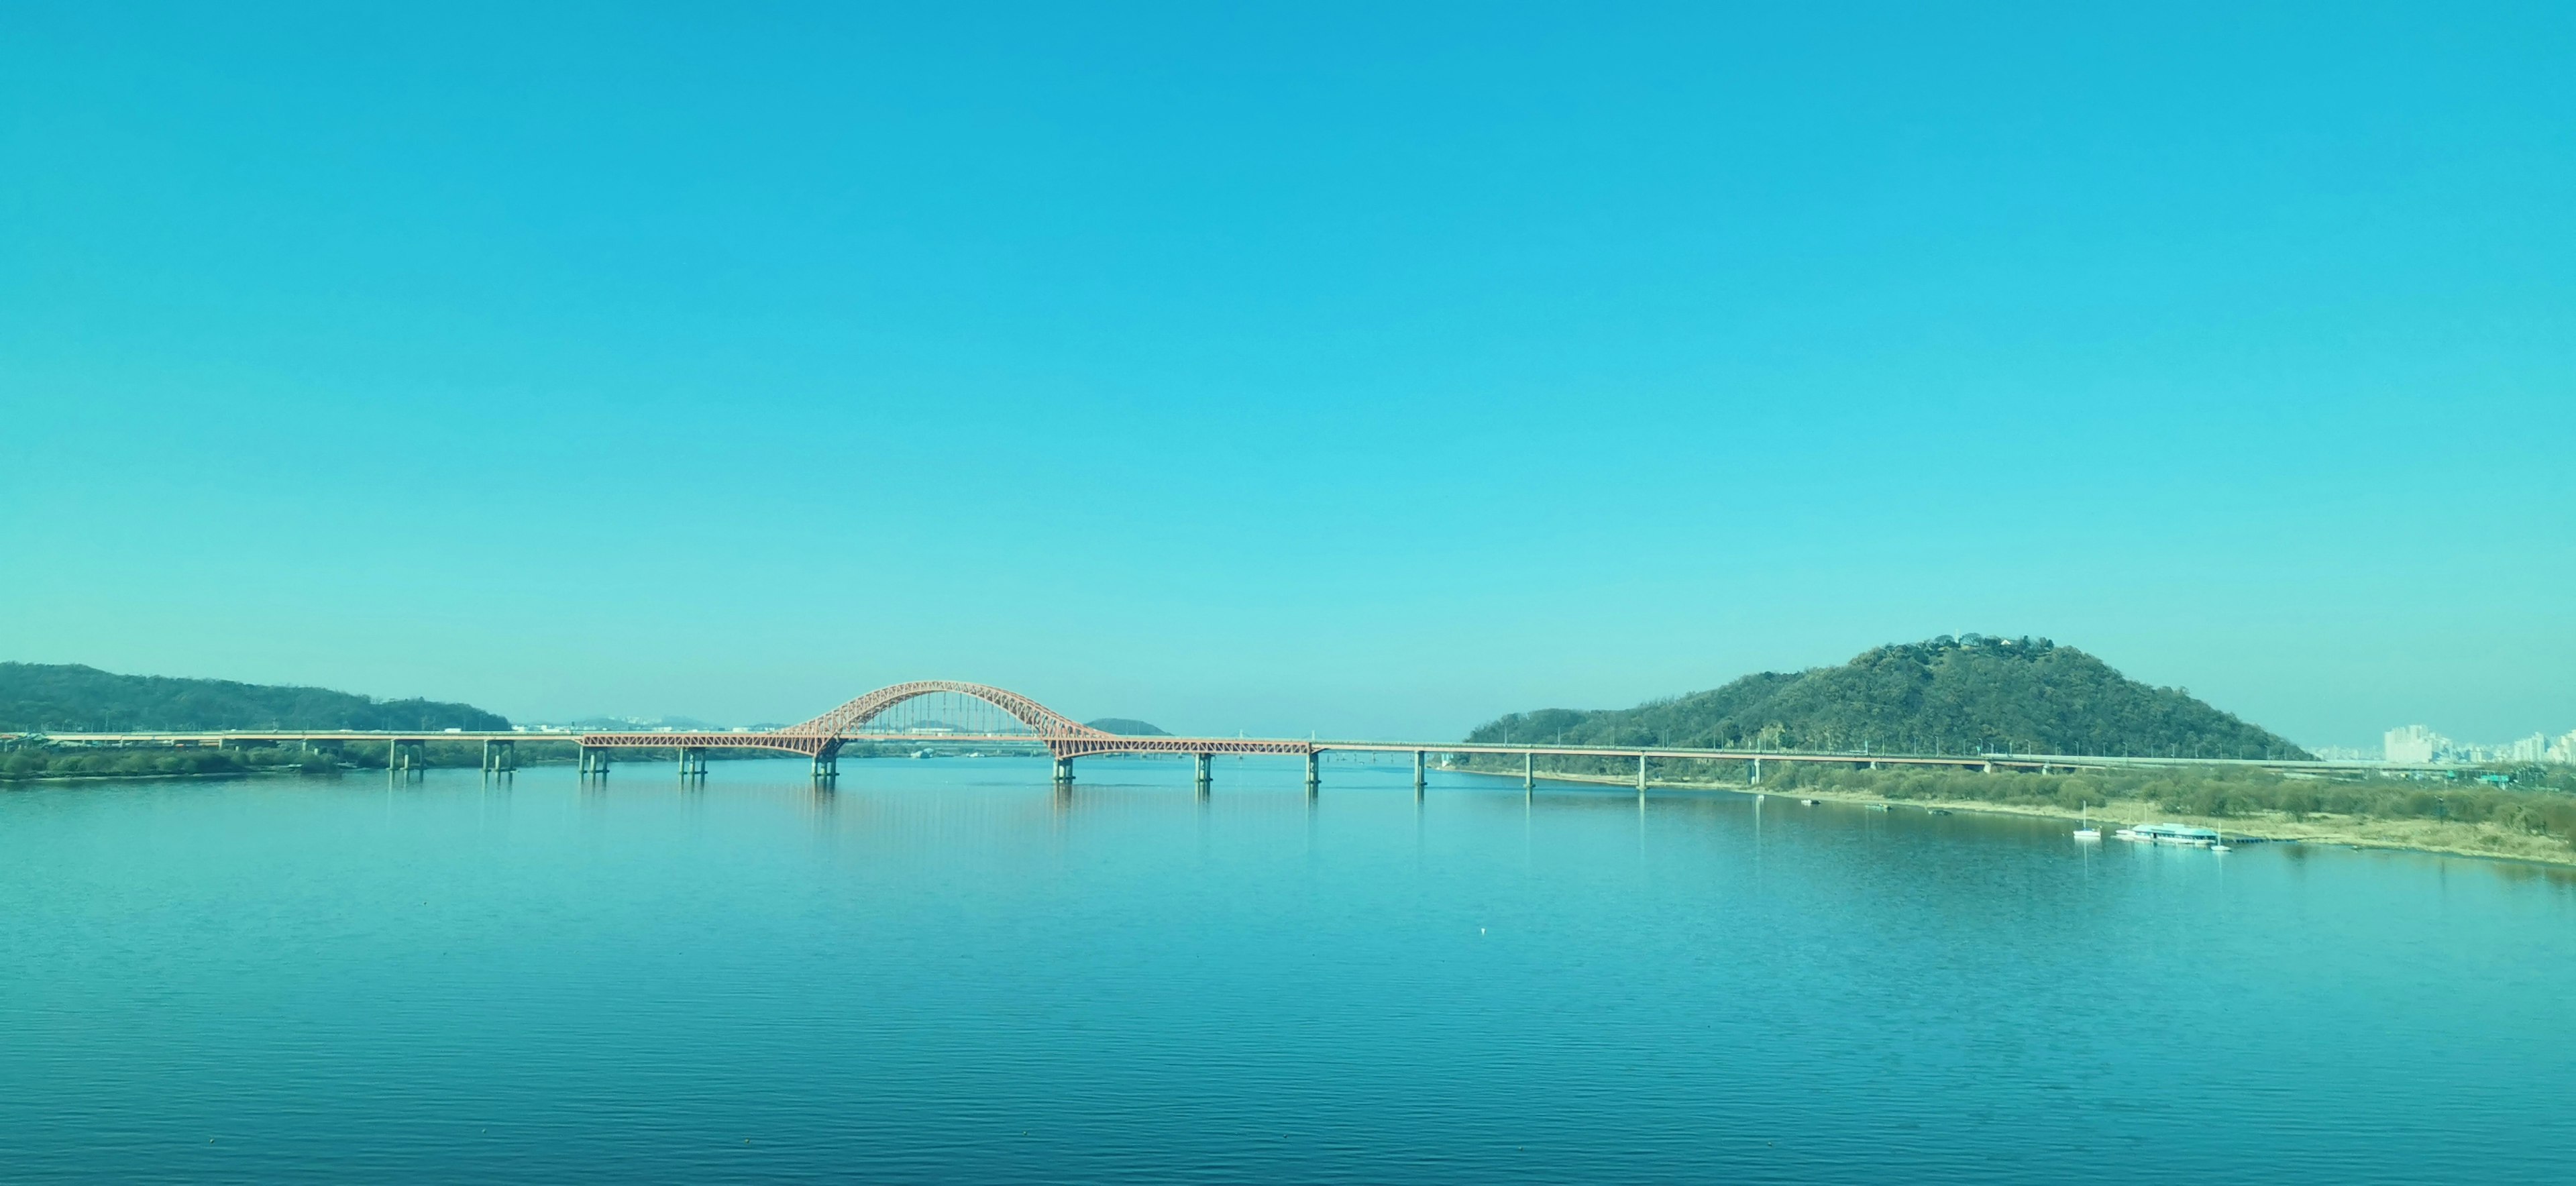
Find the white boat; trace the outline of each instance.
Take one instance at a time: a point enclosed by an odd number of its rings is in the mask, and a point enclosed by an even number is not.
[[[2089,824],[2089,810],[2080,806],[2079,828],[2072,834],[2077,841],[2100,841],[2101,831]]]
[[[2209,848],[2216,846],[2220,834],[2212,829],[2169,823],[2141,824],[2115,832],[2115,837],[2126,841],[2190,847]]]

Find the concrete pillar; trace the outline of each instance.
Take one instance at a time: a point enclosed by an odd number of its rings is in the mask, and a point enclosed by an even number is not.
[[[1320,786],[1320,752],[1310,750],[1306,755],[1306,784],[1310,790]]]
[[[1534,753],[1524,751],[1524,790],[1534,789]]]
[[[1212,784],[1213,753],[1199,753],[1194,756],[1195,760],[1195,782],[1200,788],[1205,788]]]
[[[1761,759],[1757,757],[1751,761],[1751,772],[1749,778],[1749,784],[1758,786],[1761,775]]]
[[[1057,756],[1054,761],[1054,781],[1059,784],[1071,784],[1074,780],[1072,758],[1068,756]]]
[[[1418,750],[1413,753],[1414,786],[1418,793],[1427,786],[1426,767],[1426,756],[1424,751]]]
[[[1636,786],[1641,795],[1647,788],[1648,783],[1647,772],[1647,757],[1643,754],[1639,754],[1638,759]]]

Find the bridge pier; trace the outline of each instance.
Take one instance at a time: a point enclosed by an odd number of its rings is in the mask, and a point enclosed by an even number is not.
[[[1413,754],[1414,787],[1418,798],[1427,786],[1425,751],[1417,750]]]
[[[706,776],[707,771],[707,749],[700,747],[682,747],[679,752],[679,776],[684,779]]]
[[[510,773],[516,770],[515,751],[515,742],[510,740],[486,739],[483,745],[482,770],[486,775]]]
[[[426,740],[396,738],[389,741],[388,764],[389,775],[398,773],[407,777],[426,772]]]
[[[1758,785],[1761,777],[1761,759],[1757,757],[1751,760],[1748,785]]]
[[[1195,785],[1203,791],[1212,785],[1213,754],[1203,752],[1195,755]]]
[[[1074,780],[1073,761],[1072,757],[1059,755],[1054,759],[1053,774],[1053,781],[1060,786],[1069,786]]]
[[[1306,785],[1310,793],[1317,789],[1320,784],[1320,752],[1310,750],[1306,755]]]
[[[1636,788],[1642,797],[1648,786],[1647,765],[1647,756],[1641,753],[1638,757],[1636,784]]]
[[[814,754],[812,761],[812,777],[819,781],[836,780],[838,748],[834,747]]]
[[[584,778],[595,776],[604,778],[608,774],[610,767],[610,750],[606,747],[597,747],[584,745],[579,748],[579,775]]]
[[[1534,776],[1534,753],[1524,751],[1524,791],[1534,790],[1535,781]]]

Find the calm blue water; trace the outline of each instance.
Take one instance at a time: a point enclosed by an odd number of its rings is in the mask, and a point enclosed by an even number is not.
[[[2511,864],[2280,846],[2214,854],[2071,843],[2064,824],[1694,795],[1633,795],[1442,775],[1418,805],[1406,770],[1334,766],[1311,803],[1292,764],[1225,763],[1204,801],[1181,762],[1084,760],[1076,790],[1059,798],[1037,760],[849,761],[838,792],[816,794],[793,763],[719,763],[702,790],[678,790],[667,766],[621,766],[603,791],[546,767],[490,789],[470,770],[390,789],[381,778],[58,786],[0,792],[0,1178],[16,1181],[562,1180],[1804,1182],[2568,1182],[2576,1154],[2576,880]]]

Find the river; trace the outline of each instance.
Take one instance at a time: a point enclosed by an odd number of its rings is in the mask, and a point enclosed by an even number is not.
[[[1634,793],[1440,773],[1417,801],[1408,768],[1331,765],[1311,800],[1294,762],[1221,760],[1212,795],[1193,794],[1186,762],[1087,758],[1061,796],[1037,759],[847,760],[838,790],[817,793],[794,762],[723,762],[689,790],[665,766],[621,765],[603,787],[551,766],[488,785],[478,774],[42,785],[0,792],[0,1176],[13,1181],[567,1181],[1192,1182],[2566,1182],[2576,1147],[2576,878],[2565,871],[2459,858],[2279,845],[2210,852],[2073,843],[2061,822],[1692,793]]]

